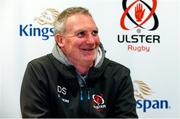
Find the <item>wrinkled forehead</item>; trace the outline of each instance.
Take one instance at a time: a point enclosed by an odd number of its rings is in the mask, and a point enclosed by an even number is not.
[[[76,14],[74,15],[73,15],[69,17],[68,18],[65,23],[65,27],[66,31],[72,32],[73,31],[85,30],[84,31],[98,30],[98,29],[95,22],[91,16],[82,14]]]
[[[95,25],[94,19],[92,18],[93,17],[87,14],[79,13],[75,13],[77,14],[73,14],[67,17],[65,21],[66,23],[69,22],[80,22],[78,23],[82,22],[80,23],[87,22],[93,22]]]

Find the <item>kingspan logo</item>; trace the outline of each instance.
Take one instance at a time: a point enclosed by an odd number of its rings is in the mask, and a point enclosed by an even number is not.
[[[137,109],[141,109],[144,112],[146,112],[151,109],[156,110],[163,110],[170,109],[170,106],[168,100],[164,99],[148,99],[145,97],[151,96],[153,92],[152,90],[147,84],[140,80],[135,80],[133,81],[134,89],[134,94],[136,98],[136,107]]]
[[[43,12],[42,13],[40,16],[41,17],[35,17],[34,21],[39,24],[37,25],[31,23],[29,24],[20,24],[19,27],[19,35],[22,37],[41,37],[42,40],[47,40],[54,35],[54,28],[52,27],[53,23],[57,17],[59,13],[58,11],[52,8],[49,8],[47,9]]]

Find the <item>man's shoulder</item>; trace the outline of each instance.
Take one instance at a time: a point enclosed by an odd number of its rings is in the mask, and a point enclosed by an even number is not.
[[[32,60],[28,63],[28,67],[31,68],[39,69],[40,70],[44,69],[49,71],[52,70],[52,71],[56,70],[63,71],[63,67],[65,67],[65,65],[63,64],[54,57],[52,53],[45,55],[38,58]]]
[[[29,64],[47,64],[45,63],[49,62],[49,58],[51,55],[52,54],[48,54],[43,56],[42,56],[34,59],[29,62]]]
[[[32,60],[28,63],[28,67],[32,67],[41,68],[46,67],[46,68],[54,66],[52,64],[54,63],[52,63],[54,59],[54,58],[52,54],[51,53],[34,59]]]

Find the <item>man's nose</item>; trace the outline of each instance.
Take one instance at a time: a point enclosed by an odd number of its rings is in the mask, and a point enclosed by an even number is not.
[[[87,44],[94,44],[95,42],[95,36],[94,36],[91,34],[89,34],[86,41]]]

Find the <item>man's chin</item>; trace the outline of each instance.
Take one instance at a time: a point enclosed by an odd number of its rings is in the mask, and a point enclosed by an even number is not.
[[[83,58],[84,62],[94,62],[95,60],[95,58],[93,57],[85,57]]]

